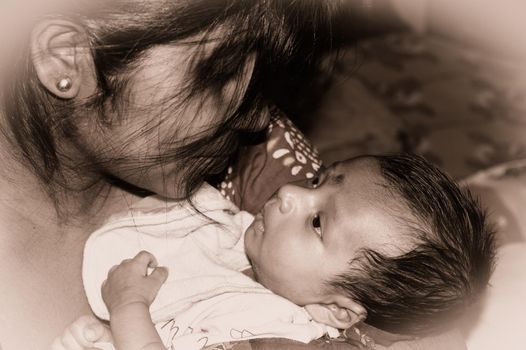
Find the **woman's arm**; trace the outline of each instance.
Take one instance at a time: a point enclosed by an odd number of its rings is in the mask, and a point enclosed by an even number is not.
[[[168,273],[167,268],[157,267],[157,262],[154,256],[148,252],[142,251],[133,258],[125,260],[119,265],[112,268],[108,274],[108,279],[102,284],[102,296],[110,314],[110,326],[113,337],[114,345],[117,350],[166,350],[153,324],[149,311],[149,307],[155,298],[161,286],[166,280]],[[148,275],[148,268],[153,268],[152,272]]]

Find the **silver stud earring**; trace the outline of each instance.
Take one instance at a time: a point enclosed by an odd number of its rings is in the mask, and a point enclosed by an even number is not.
[[[67,77],[64,77],[58,81],[56,86],[59,91],[62,92],[66,92],[71,89],[72,85],[72,81],[71,78]]]

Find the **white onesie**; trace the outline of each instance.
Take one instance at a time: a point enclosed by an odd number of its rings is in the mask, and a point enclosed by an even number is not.
[[[279,337],[308,342],[328,333],[332,336],[338,336],[337,330],[313,321],[305,309],[273,293],[241,272],[250,266],[244,251],[244,232],[253,220],[253,215],[240,210],[211,186],[205,185],[193,196],[192,203],[203,215],[197,214],[188,201],[171,201],[157,197],[148,197],[139,202],[122,215],[113,217],[101,228],[91,235],[85,246],[83,268],[83,278],[85,289],[91,308],[98,317],[108,320],[109,314],[101,296],[101,286],[110,268],[125,259],[133,257],[142,249],[154,254],[160,265],[169,268],[169,276],[150,308],[154,323],[167,349],[198,349],[211,344],[255,338]]]

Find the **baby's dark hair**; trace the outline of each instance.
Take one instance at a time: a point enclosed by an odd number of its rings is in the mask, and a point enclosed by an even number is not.
[[[350,263],[348,272],[331,281],[330,285],[363,305],[367,311],[366,323],[388,332],[411,335],[424,335],[442,330],[481,295],[488,283],[494,265],[494,233],[478,203],[467,190],[461,190],[455,182],[441,171],[421,157],[413,155],[375,156],[385,182],[384,186],[395,198],[399,198],[402,211],[408,210],[408,215],[398,215],[400,208],[395,209],[397,217],[403,219],[402,225],[413,238],[414,248],[402,255],[388,256],[373,250],[366,250]]]

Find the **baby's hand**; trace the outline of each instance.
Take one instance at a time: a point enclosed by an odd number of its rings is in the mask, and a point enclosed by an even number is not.
[[[95,343],[99,343],[112,342],[110,330],[92,315],[87,315],[79,318],[66,329],[63,334],[55,339],[51,347],[51,350],[82,350],[95,349]]]
[[[110,269],[107,280],[102,283],[102,297],[110,313],[122,307],[133,304],[141,303],[149,307],[155,298],[162,284],[166,281],[168,274],[168,270],[164,267],[158,267],[155,257],[147,251],[141,251],[132,259],[127,259]],[[148,275],[148,268],[154,268],[152,273]]]

